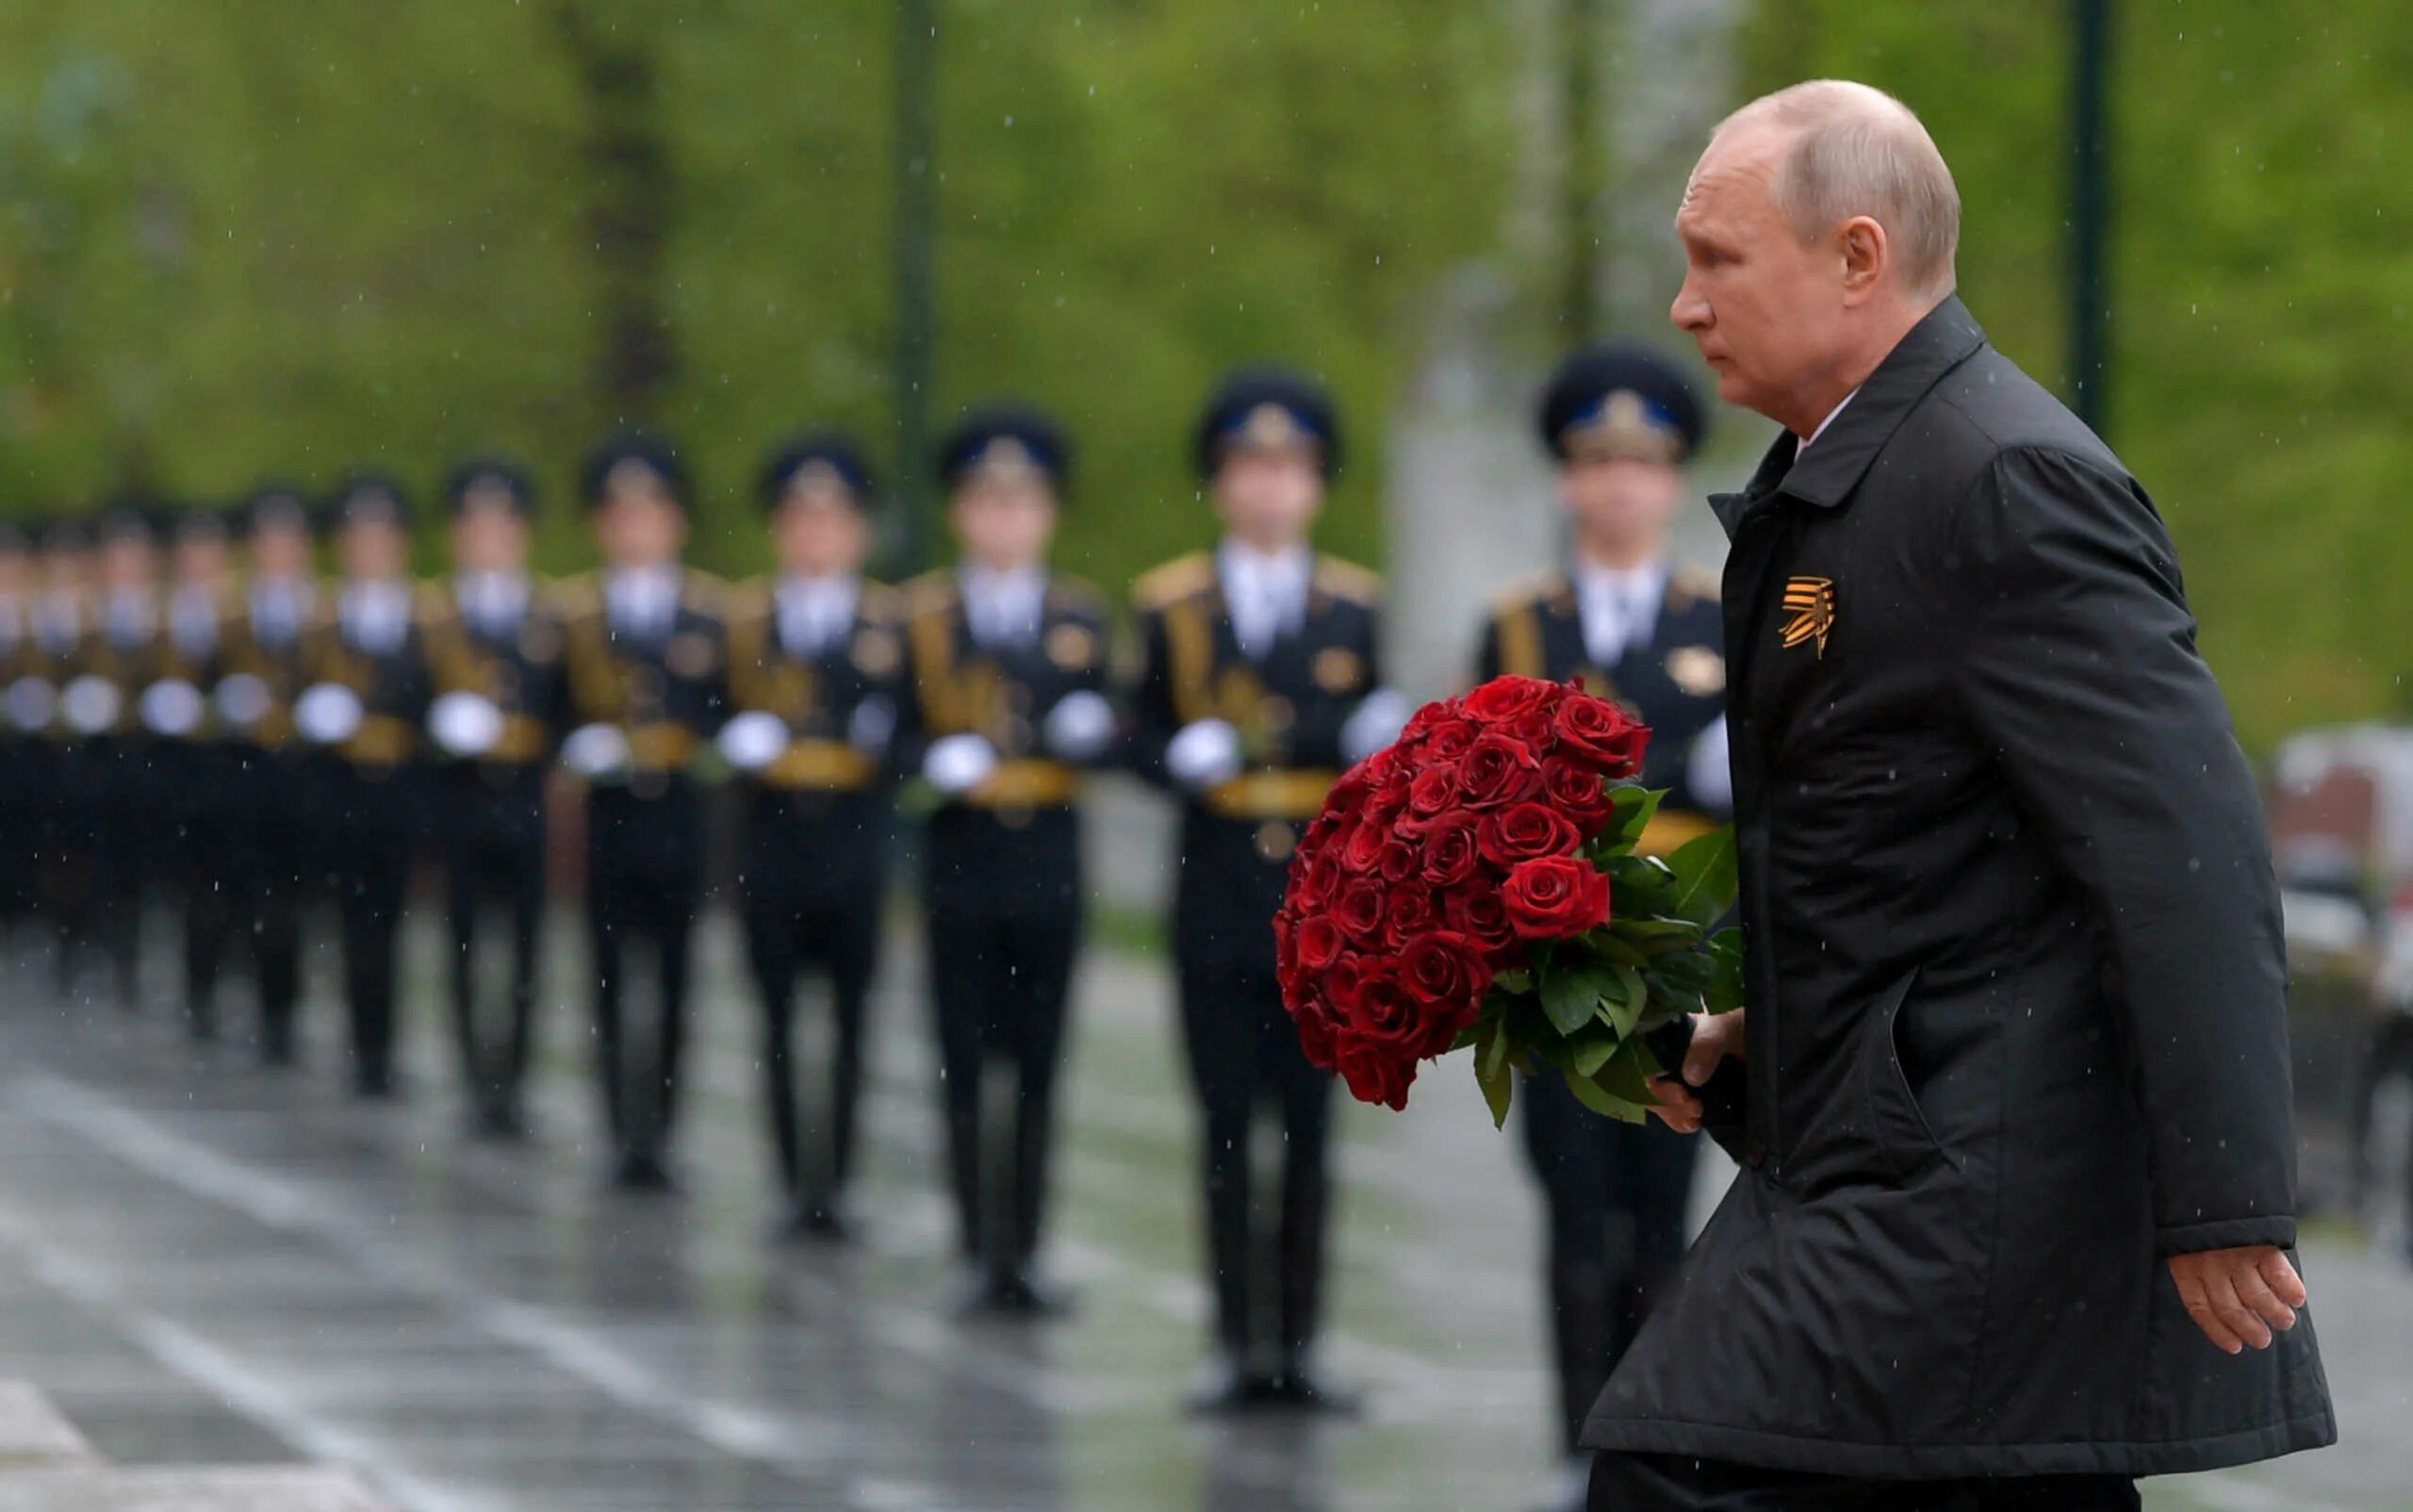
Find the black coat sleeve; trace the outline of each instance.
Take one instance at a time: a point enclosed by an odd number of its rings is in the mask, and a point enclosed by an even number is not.
[[[1165,764],[1166,748],[1182,727],[1173,685],[1169,631],[1163,610],[1142,607],[1135,616],[1135,636],[1139,649],[1139,664],[1131,696],[1131,734],[1126,752],[1133,769],[1149,783],[1168,787],[1174,785]]]
[[[2199,656],[2173,547],[2149,501],[2113,466],[2056,451],[2011,450],[1994,460],[1959,514],[1956,686],[1963,713],[2070,881],[2091,900],[2107,953],[2107,980],[2147,1141],[2159,1248],[2163,1255],[2294,1241],[2294,1144],[2282,936],[2268,836],[2256,786],[2210,671]]]

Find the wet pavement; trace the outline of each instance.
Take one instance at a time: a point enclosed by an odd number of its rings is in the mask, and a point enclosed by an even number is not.
[[[707,929],[683,1148],[684,1197],[638,1201],[603,1195],[577,1013],[550,1014],[531,1147],[501,1150],[466,1142],[436,1024],[438,945],[420,919],[408,948],[413,1097],[400,1107],[365,1108],[339,1094],[331,981],[312,994],[307,1070],[271,1075],[233,1046],[193,1052],[166,1017],[65,1004],[21,977],[0,1020],[0,1373],[38,1383],[104,1455],[121,1465],[344,1463],[407,1512],[653,1508],[693,1512],[1501,1512],[1528,1505],[1549,1482],[1532,1198],[1511,1140],[1491,1134],[1463,1066],[1428,1075],[1408,1115],[1348,1109],[1332,1362],[1370,1398],[1360,1421],[1199,1422],[1178,1408],[1203,1338],[1187,1113],[1161,966],[1142,958],[1094,950],[1080,987],[1050,1262],[1079,1298],[1075,1317],[1042,1326],[960,1323],[914,945],[899,929],[878,1018],[856,1247],[833,1252],[772,1242],[769,1177],[757,1127],[753,1023],[725,923]],[[2147,1504],[2172,1512],[2375,1512],[2407,1506],[2413,1476],[2413,1276],[2341,1238],[2316,1244],[2309,1262],[2348,1443],[2257,1470],[2157,1485]],[[575,931],[556,930],[554,1001],[574,1004]]]

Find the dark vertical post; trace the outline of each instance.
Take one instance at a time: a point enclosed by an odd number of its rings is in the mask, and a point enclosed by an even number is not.
[[[894,252],[895,294],[894,370],[897,455],[895,461],[901,535],[897,548],[909,571],[926,567],[933,554],[930,486],[930,413],[935,332],[935,100],[936,0],[896,0]]]
[[[2110,156],[2108,90],[2112,0],[2073,0],[2072,149],[2070,222],[2071,312],[2069,368],[2076,413],[2099,435],[2106,432],[2109,419],[2109,283],[2107,271]]]

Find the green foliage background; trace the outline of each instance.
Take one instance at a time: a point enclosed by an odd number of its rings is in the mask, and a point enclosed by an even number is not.
[[[705,488],[698,555],[725,571],[759,565],[748,485],[762,449],[798,425],[836,422],[889,446],[891,40],[889,0],[91,0],[0,11],[0,510],[53,511],[130,485],[209,500],[277,472],[323,485],[354,462],[382,462],[424,489],[457,454],[499,446],[534,458],[550,487],[548,560],[581,561],[567,469],[614,415],[597,393],[599,273],[587,226],[589,106],[562,42],[566,7],[656,58],[672,212],[662,284],[677,367],[650,419],[685,443]],[[1502,251],[1521,136],[1514,0],[1327,0],[1275,6],[1188,0],[940,0],[940,407],[1020,391],[1059,408],[1082,450],[1064,555],[1108,585],[1207,534],[1185,462],[1187,429],[1203,388],[1230,361],[1278,354],[1322,370],[1343,397],[1356,453],[1328,534],[1340,551],[1378,554],[1380,422],[1412,367],[1411,314],[1445,273]],[[2413,540],[2397,501],[2413,478],[2413,372],[2400,357],[2413,289],[2413,175],[2403,172],[2413,20],[2389,0],[2294,7],[2234,0],[2126,0],[2118,27],[2114,438],[2173,520],[2214,659],[2254,744],[2299,724],[2397,709]],[[2060,4],[1761,0],[1742,30],[1744,86],[1839,73],[1897,90],[1922,111],[1955,166],[1968,208],[1962,289],[2002,347],[2055,383],[2063,358],[2066,39]],[[1553,281],[1507,267],[1514,287],[1540,291]]]

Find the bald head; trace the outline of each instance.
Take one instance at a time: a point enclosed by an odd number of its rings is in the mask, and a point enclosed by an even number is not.
[[[1762,97],[1735,111],[1718,128],[1712,141],[1748,133],[1778,155],[1770,189],[1779,207],[1805,241],[1825,236],[1852,217],[1866,216],[1882,226],[1895,248],[1902,282],[1911,292],[1939,298],[1953,291],[1961,202],[1948,168],[1921,122],[1900,100],[1869,86],[1844,80],[1814,80]]]

